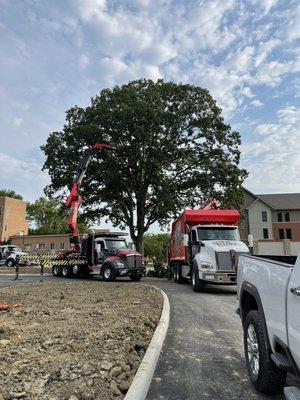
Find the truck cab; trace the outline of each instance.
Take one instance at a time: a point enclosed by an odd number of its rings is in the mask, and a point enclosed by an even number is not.
[[[170,265],[173,271],[174,280],[179,283],[184,279],[191,279],[194,291],[204,291],[206,283],[215,284],[222,284],[231,285],[236,284],[236,274],[237,262],[240,255],[249,253],[247,245],[240,240],[238,228],[239,214],[237,210],[185,210],[183,214],[173,223],[169,253],[169,257]]]

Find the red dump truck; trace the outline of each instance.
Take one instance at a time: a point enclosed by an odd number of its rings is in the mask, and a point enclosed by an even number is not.
[[[212,284],[236,284],[236,272],[237,262],[239,255],[249,253],[248,247],[240,239],[237,225],[240,219],[240,213],[236,210],[220,210],[217,202],[208,202],[202,209],[196,210],[187,209],[173,222],[170,242],[168,251],[169,265],[172,270],[174,281],[180,284],[184,279],[188,279],[192,281],[193,290],[199,292],[204,290],[207,283]]]

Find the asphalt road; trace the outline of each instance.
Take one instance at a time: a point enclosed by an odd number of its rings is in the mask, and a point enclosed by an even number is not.
[[[148,393],[147,400],[242,400],[263,399],[276,400],[283,399],[283,395],[273,396],[266,396],[254,391],[249,382],[244,360],[241,323],[235,312],[236,306],[236,292],[235,287],[212,287],[204,293],[194,293],[189,284],[179,285],[171,281],[144,277],[143,282],[162,288],[168,295],[171,308],[170,325],[160,358]],[[12,276],[0,275],[0,287],[28,283],[39,282],[40,276],[23,276],[21,281],[12,281]],[[288,384],[300,386],[300,382],[289,376]],[[55,281],[58,279],[51,276],[45,276],[44,281]]]
[[[171,281],[156,280],[152,283],[163,289],[169,297],[171,309],[170,326],[148,395],[147,400],[222,400],[283,399],[283,396],[266,396],[254,391],[249,382],[244,360],[241,323],[235,312],[237,306],[236,299],[236,290],[235,286],[219,287],[213,286],[204,293],[194,293],[190,284],[179,285]],[[295,380],[289,378],[288,384],[296,384]]]

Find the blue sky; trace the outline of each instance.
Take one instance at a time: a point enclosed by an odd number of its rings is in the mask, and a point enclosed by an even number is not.
[[[223,110],[225,119],[243,136],[241,166],[248,169],[250,174],[245,185],[254,192],[300,192],[300,46],[300,5],[299,1],[255,0],[242,1],[224,0],[199,1],[145,0],[62,0],[0,0],[0,187],[13,189],[31,201],[40,196],[49,179],[41,170],[43,155],[39,148],[50,132],[61,129],[65,119],[65,111],[73,105],[88,106],[90,97],[98,93],[101,89],[142,77],[154,79],[163,78],[177,82],[191,83],[208,88]]]

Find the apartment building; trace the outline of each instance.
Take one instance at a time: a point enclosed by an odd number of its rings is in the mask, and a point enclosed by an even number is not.
[[[25,201],[8,197],[0,197],[0,242],[6,242],[11,236],[16,235],[28,235],[28,222],[26,218],[26,210],[27,204]]]
[[[278,242],[286,240],[293,242],[300,242],[300,193],[266,194],[255,194],[244,188],[244,204],[242,212],[243,219],[240,225],[240,232],[242,240],[247,240],[248,234],[253,234],[254,240],[265,241],[273,241]]]

